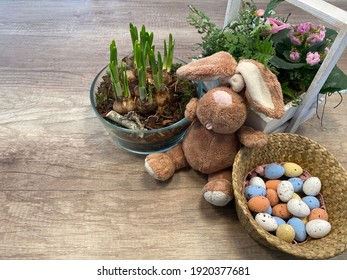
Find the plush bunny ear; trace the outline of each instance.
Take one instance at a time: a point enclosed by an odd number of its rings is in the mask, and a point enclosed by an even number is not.
[[[195,81],[213,80],[229,78],[234,75],[237,64],[236,60],[232,57],[229,53],[221,51],[210,56],[192,62],[179,68],[176,72],[179,78],[184,78]]]
[[[252,108],[270,117],[279,119],[283,116],[284,112],[284,107],[282,91],[281,86],[277,79],[276,75],[272,73],[269,69],[265,68],[263,64],[253,60],[241,60],[236,69],[236,73],[240,73],[244,80],[246,85],[246,89],[245,93],[247,100]]]

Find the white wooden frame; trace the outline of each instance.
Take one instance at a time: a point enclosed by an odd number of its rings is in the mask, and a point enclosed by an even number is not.
[[[320,90],[324,84],[330,73],[342,55],[347,45],[347,12],[333,5],[322,0],[284,0],[287,2],[302,9],[318,18],[319,18],[336,27],[338,34],[319,70],[313,80],[304,97],[303,104],[299,106],[291,120],[285,131],[293,134],[301,124],[307,120],[307,112],[314,102],[315,103]],[[225,26],[232,20],[236,19],[241,5],[241,0],[228,0],[224,24]]]

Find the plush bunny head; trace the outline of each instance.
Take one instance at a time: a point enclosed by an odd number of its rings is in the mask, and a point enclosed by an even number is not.
[[[218,80],[223,84],[231,84],[231,91],[225,87],[221,87],[209,92],[200,100],[198,110],[198,117],[203,124],[211,124],[216,133],[225,133],[223,127],[228,131],[223,120],[225,118],[233,119],[237,122],[241,122],[245,120],[247,113],[244,109],[244,102],[240,100],[244,97],[252,108],[272,118],[282,118],[284,111],[283,97],[280,83],[274,74],[262,64],[253,60],[242,60],[238,63],[228,52],[219,52],[208,57],[195,61],[183,66],[177,70],[177,76],[195,81]],[[212,120],[211,113],[220,110],[216,116],[219,120]],[[238,109],[238,115],[234,112]],[[199,109],[200,105],[204,107]],[[208,129],[211,125],[205,127]],[[237,108],[233,106],[240,106]]]
[[[197,105],[196,116],[204,127],[209,130],[212,130],[217,133],[224,134],[230,134],[235,132],[242,126],[245,121],[247,113],[247,108],[246,104],[241,96],[230,89],[226,87],[218,87],[211,90],[202,97]]]

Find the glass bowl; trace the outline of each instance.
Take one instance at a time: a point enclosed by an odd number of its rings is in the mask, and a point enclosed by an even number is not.
[[[106,73],[108,65],[106,65],[96,76],[93,81],[90,90],[90,99],[92,107],[98,118],[105,127],[113,142],[119,147],[129,152],[140,154],[148,154],[156,152],[163,152],[171,148],[181,141],[190,124],[189,120],[185,118],[169,126],[160,129],[144,130],[133,130],[121,127],[106,120],[99,114],[96,108],[96,99],[95,95],[98,87],[102,80],[102,78]],[[198,92],[201,92],[201,85],[198,83]]]

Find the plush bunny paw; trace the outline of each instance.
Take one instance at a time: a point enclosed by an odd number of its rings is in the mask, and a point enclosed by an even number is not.
[[[249,147],[250,148],[260,148],[266,145],[268,140],[267,134],[261,131],[255,131],[245,139],[245,146]]]
[[[164,181],[172,177],[175,171],[175,166],[173,162],[169,156],[163,153],[154,153],[156,154],[151,154],[146,157],[145,162],[145,167],[147,172],[156,179],[162,181]]]
[[[191,121],[193,121],[196,117],[196,112],[198,103],[198,99],[196,98],[192,98],[186,106],[185,113],[185,117]]]
[[[203,190],[203,195],[206,200],[207,201],[212,204],[216,206],[224,206],[228,204],[234,197],[232,190],[232,185],[228,180],[222,179],[217,179],[211,181],[206,184]]]
[[[242,144],[249,148],[259,148],[264,146],[267,144],[268,138],[267,134],[261,131],[256,131],[253,129],[249,127],[244,126],[239,130],[238,135],[239,139]]]

